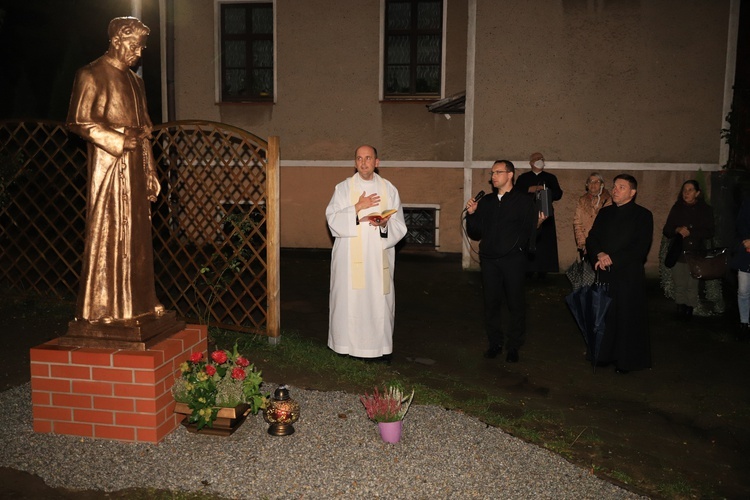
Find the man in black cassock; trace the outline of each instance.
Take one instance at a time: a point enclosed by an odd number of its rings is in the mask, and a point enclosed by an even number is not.
[[[542,190],[547,189],[549,196],[549,213],[545,221],[539,229],[536,244],[536,252],[528,255],[527,277],[531,277],[535,271],[539,278],[544,278],[547,272],[559,272],[558,253],[554,211],[552,202],[560,200],[563,194],[556,176],[544,170],[545,162],[542,153],[536,152],[530,156],[531,171],[525,173],[516,178],[515,189],[528,194],[538,200]]]
[[[651,367],[650,343],[647,320],[644,265],[652,242],[653,232],[653,215],[649,210],[636,204],[637,181],[630,174],[620,174],[614,178],[612,193],[613,204],[601,209],[586,240],[587,254],[595,269],[599,271],[600,280],[608,284],[608,293],[612,300],[605,317],[606,328],[599,352],[597,367],[614,363],[617,373],[627,373],[632,370],[643,370]]]

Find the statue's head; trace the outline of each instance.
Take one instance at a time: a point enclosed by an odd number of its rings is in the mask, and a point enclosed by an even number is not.
[[[141,56],[142,51],[146,46],[146,40],[151,30],[138,19],[134,17],[119,17],[111,20],[108,27],[109,44],[108,54],[131,67],[136,65]]]

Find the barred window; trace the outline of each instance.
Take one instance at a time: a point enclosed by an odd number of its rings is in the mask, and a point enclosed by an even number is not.
[[[439,209],[434,206],[403,206],[405,220],[407,227],[407,233],[405,237],[405,243],[411,247],[419,247],[427,249],[434,249],[439,246],[438,236],[439,224]]]

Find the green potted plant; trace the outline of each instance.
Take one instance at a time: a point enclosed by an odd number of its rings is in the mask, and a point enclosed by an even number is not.
[[[182,376],[174,382],[172,393],[176,403],[175,412],[188,415],[184,422],[190,431],[224,435],[231,434],[244,420],[248,413],[256,414],[265,406],[268,396],[261,393],[260,388],[262,381],[261,372],[254,367],[245,356],[239,354],[235,343],[232,351],[224,350],[214,350],[206,360],[203,352],[194,353],[189,359],[180,365]]]
[[[401,388],[396,385],[384,386],[382,394],[376,386],[372,395],[367,393],[360,396],[360,400],[364,406],[369,419],[378,424],[379,429],[382,439],[387,442],[394,443],[400,441],[403,424],[403,420],[412,402],[414,395],[414,389],[410,395],[406,396]]]

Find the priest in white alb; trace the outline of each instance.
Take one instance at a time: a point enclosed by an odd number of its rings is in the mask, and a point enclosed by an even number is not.
[[[395,268],[395,245],[406,235],[407,230],[398,190],[388,181],[375,172],[379,165],[376,148],[364,144],[355,151],[355,174],[337,185],[326,210],[327,224],[335,240],[332,252],[328,346],[337,353],[359,358],[388,359],[392,351],[392,339],[395,316],[394,272]]]

